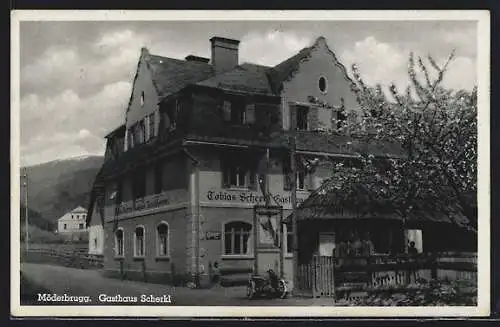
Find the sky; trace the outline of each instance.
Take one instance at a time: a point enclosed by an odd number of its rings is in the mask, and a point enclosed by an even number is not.
[[[152,54],[181,59],[190,54],[210,57],[210,37],[221,36],[240,40],[240,63],[249,62],[265,65],[275,65],[313,43],[317,37],[324,36],[329,46],[349,71],[352,64],[357,64],[364,79],[370,84],[381,83],[385,86],[392,82],[403,89],[408,83],[407,66],[410,52],[425,58],[429,54],[439,63],[443,64],[454,49],[455,57],[443,82],[445,86],[456,89],[471,89],[477,81],[477,23],[472,21],[263,21],[205,21],[201,22],[163,21],[49,21],[29,22],[20,22],[20,145],[21,165],[33,165],[54,160],[87,155],[104,155],[105,135],[123,123],[141,47],[146,46]]]

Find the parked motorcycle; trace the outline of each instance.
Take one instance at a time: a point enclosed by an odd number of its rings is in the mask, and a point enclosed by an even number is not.
[[[283,299],[287,297],[289,290],[288,291],[287,281],[278,277],[278,276],[271,268],[267,272],[267,276],[253,276],[249,279],[247,287],[247,296],[250,300],[259,296],[264,296]]]

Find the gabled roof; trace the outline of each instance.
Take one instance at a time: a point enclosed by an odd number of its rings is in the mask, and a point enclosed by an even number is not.
[[[149,54],[145,56],[145,61],[152,75],[152,81],[160,98],[161,99],[178,92],[186,86],[208,78],[214,74],[214,70],[212,65],[208,63],[199,61],[186,61]]]
[[[334,62],[342,71],[346,81],[353,85],[352,81],[348,75],[345,68],[337,59],[333,51],[328,46],[324,37],[320,35],[311,46],[303,48],[298,53],[275,66],[269,69],[268,74],[272,89],[274,93],[279,94],[281,93],[283,87],[283,83],[290,79],[299,68],[301,63],[309,58],[314,50],[320,46],[320,44],[324,44],[327,50],[331,55],[334,60]]]
[[[71,211],[69,212],[72,213],[86,213],[87,211],[86,209],[81,206],[79,206],[77,207]]]
[[[268,79],[267,72],[269,67],[246,63],[245,63],[227,72],[219,74],[197,83],[197,85],[221,89],[229,91],[247,93],[256,93],[266,95],[274,95]]]
[[[123,124],[121,125],[113,130],[114,131],[109,132],[105,137],[106,138],[110,138],[117,136],[124,137],[126,128],[126,126],[127,125]]]
[[[280,96],[282,89],[283,83],[293,76],[303,61],[310,57],[313,50],[324,44],[333,57],[335,64],[341,68],[347,81],[352,83],[343,65],[339,63],[334,53],[327,47],[325,37],[319,37],[311,46],[303,48],[295,55],[273,67],[247,63],[240,65],[229,71],[217,75],[212,64],[201,60],[181,60],[150,54],[146,48],[141,49],[141,58],[146,64],[152,75],[152,81],[161,100],[180,91],[190,84],[237,92]]]

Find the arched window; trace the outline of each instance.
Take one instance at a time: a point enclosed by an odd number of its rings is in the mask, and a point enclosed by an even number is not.
[[[236,221],[224,224],[224,255],[249,255],[252,247],[250,243],[250,238],[251,234],[252,226],[251,224],[244,222]]]
[[[145,231],[143,226],[139,226],[135,228],[134,239],[134,256],[137,257],[143,257],[145,254]]]
[[[145,96],[144,91],[141,92],[140,101],[140,106],[142,107],[144,106]]]
[[[167,223],[165,222],[161,222],[157,227],[157,256],[160,257],[168,257],[169,255],[169,227]]]
[[[124,256],[124,233],[122,228],[120,228],[115,231],[115,256],[120,256],[118,257]]]

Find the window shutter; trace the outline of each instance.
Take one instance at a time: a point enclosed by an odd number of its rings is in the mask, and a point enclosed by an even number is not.
[[[247,104],[245,110],[246,123],[249,124],[254,124],[256,120],[255,111],[255,104]]]
[[[317,130],[319,127],[319,109],[316,107],[313,106],[309,108],[308,113],[308,129],[312,131]]]
[[[223,110],[223,116],[224,120],[228,122],[231,121],[231,103],[228,101],[224,101],[223,104],[222,108]]]

